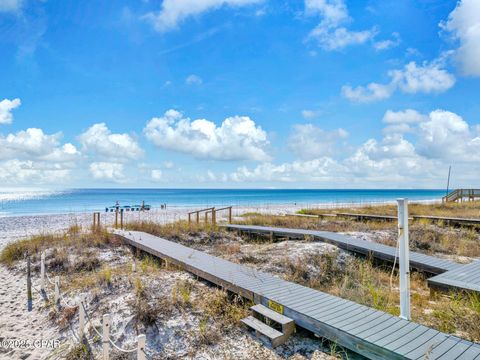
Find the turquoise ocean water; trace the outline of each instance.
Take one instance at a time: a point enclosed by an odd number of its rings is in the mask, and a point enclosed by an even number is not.
[[[316,189],[294,189],[163,189],[73,189],[58,191],[0,191],[0,216],[7,216],[41,214],[63,213],[93,211],[101,211],[119,201],[120,205],[129,205],[140,204],[143,200],[147,204],[157,207],[164,203],[170,206],[210,206],[233,205],[256,206],[271,204],[300,204],[311,205],[323,203],[365,203],[390,201],[400,198],[408,198],[412,200],[428,200],[439,199],[445,194],[445,190],[403,190],[388,190],[344,189],[340,190]]]

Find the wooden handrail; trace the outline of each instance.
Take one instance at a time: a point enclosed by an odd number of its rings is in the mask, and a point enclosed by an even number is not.
[[[471,201],[476,199],[474,198],[480,198],[480,189],[455,189],[443,197],[442,196],[442,201],[445,202],[450,202],[454,201],[463,200],[464,198],[468,198],[470,202]]]
[[[193,211],[188,213],[189,215],[191,214],[198,213],[206,211],[208,211],[208,212],[213,210],[216,208],[214,207],[210,207],[212,208],[207,208]]]

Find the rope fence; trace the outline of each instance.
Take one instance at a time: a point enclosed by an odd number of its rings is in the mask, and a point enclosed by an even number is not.
[[[62,303],[64,307],[73,309],[78,307],[79,324],[78,333],[79,340],[86,338],[85,328],[88,323],[99,338],[102,339],[102,360],[109,360],[110,356],[110,352],[112,348],[123,353],[137,353],[137,360],[147,360],[145,349],[146,347],[146,336],[143,334],[137,336],[137,347],[130,349],[123,349],[117,345],[110,335],[111,319],[111,313],[104,314],[102,318],[102,334],[97,330],[92,320],[87,311],[87,304],[85,295],[81,295],[77,304],[73,304],[66,299],[60,291],[60,277],[56,275],[53,282],[45,271],[45,252],[42,252],[40,266],[40,291],[35,288],[38,293],[44,296],[45,300],[47,300],[46,294],[47,284],[54,286],[54,302],[55,306],[60,307]],[[30,263],[30,259],[28,256],[27,277],[27,283],[31,284]],[[31,301],[31,286],[27,288],[29,301]]]

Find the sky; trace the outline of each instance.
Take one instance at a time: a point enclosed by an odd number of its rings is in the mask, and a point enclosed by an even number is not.
[[[480,0],[401,0],[176,0],[98,1],[0,0],[0,185],[4,188],[22,187],[51,188],[108,187],[233,188],[445,188],[449,169],[452,165],[451,187],[480,188]]]

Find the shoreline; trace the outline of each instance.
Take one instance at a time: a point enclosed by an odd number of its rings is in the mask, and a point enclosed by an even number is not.
[[[87,228],[92,225],[92,219],[93,211],[89,212],[78,212],[47,214],[21,215],[0,217],[0,250],[9,242],[31,236],[41,234],[65,232],[71,226],[79,226],[83,228]],[[316,208],[327,209],[336,209],[346,207],[356,207],[395,204],[395,200],[380,202],[360,202],[352,203],[348,202],[338,203],[308,203],[262,204],[233,206],[233,217],[237,217],[245,213],[256,212],[271,215],[283,215],[295,213],[300,210]],[[167,209],[156,208],[145,212],[124,212],[124,223],[131,221],[150,221],[165,224],[175,222],[179,220],[187,220],[188,212],[198,210],[206,207],[171,206],[167,205]],[[115,213],[109,212],[100,212],[100,222],[104,227],[113,225],[115,219]],[[440,200],[432,199],[415,201],[411,203],[419,203],[432,204],[440,202]],[[218,220],[226,219],[228,212],[220,212],[216,215]]]
[[[226,203],[216,204],[193,205],[185,204],[167,204],[167,211],[173,209],[186,211],[186,213],[194,210],[213,207],[220,208],[228,206],[238,209],[252,209],[263,208],[267,209],[274,208],[282,208],[309,209],[313,208],[328,209],[336,209],[346,207],[359,207],[370,206],[391,205],[396,203],[396,200],[390,200],[366,201],[340,201],[312,202],[265,202],[237,204]],[[0,219],[9,218],[47,216],[66,216],[64,215],[74,216],[88,214],[92,214],[99,211],[102,214],[108,214],[104,208],[99,209],[58,212],[14,213],[9,213],[4,211],[0,211]],[[419,199],[409,200],[409,203],[430,204],[442,203],[441,199],[433,198],[435,199]],[[162,211],[164,210],[154,206],[149,212]]]

